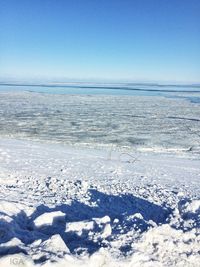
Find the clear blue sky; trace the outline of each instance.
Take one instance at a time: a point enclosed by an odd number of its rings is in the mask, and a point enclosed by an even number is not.
[[[99,79],[143,81],[163,81],[200,82],[200,0],[194,0],[0,0],[0,80],[13,78],[26,80],[43,79],[55,80],[78,79],[88,80],[93,79]]]

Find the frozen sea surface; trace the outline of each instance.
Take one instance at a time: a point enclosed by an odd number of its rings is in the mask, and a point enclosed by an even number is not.
[[[32,92],[0,92],[0,136],[7,137],[38,140],[80,145],[99,146],[125,147],[143,150],[162,151],[187,152],[191,154],[198,154],[200,147],[200,104],[196,101],[190,101],[186,96],[172,97],[139,95],[132,96],[124,95],[101,95],[97,94],[89,95],[52,94]]]

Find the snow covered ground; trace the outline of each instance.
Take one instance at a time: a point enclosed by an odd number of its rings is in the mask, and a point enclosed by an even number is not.
[[[112,151],[104,149],[83,148],[60,144],[54,144],[13,139],[8,139],[1,137],[0,143],[0,266],[32,266],[36,264],[47,266],[88,266],[92,267],[109,266],[149,267],[164,266],[200,266],[200,186],[200,160],[195,156],[173,153],[155,153],[146,151],[124,150]]]

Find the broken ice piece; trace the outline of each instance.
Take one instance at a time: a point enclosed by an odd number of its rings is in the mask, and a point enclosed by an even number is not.
[[[65,217],[65,213],[64,213],[60,211],[55,211],[53,212],[47,212],[41,215],[34,220],[34,224],[36,227],[40,227],[48,225],[52,225],[54,221],[64,221]]]

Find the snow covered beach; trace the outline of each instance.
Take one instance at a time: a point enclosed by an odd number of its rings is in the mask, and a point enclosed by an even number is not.
[[[1,238],[0,251],[2,256],[8,254],[9,256],[1,257],[1,266],[12,265],[13,260],[22,261],[25,266],[31,266],[32,261],[49,266],[52,261],[57,262],[57,266],[199,266],[199,207],[200,203],[198,199],[199,193],[200,164],[199,160],[190,160],[169,155],[146,153],[137,153],[135,161],[129,156],[113,152],[110,160],[108,151],[100,150],[72,148],[67,146],[44,144],[36,142],[1,139],[0,144],[0,156],[1,198],[0,202],[1,220],[0,228]]]
[[[200,238],[199,234],[200,220],[200,200],[199,196],[200,162],[198,151],[198,137],[187,129],[196,132],[199,128],[198,115],[200,110],[199,105],[185,100],[158,98],[154,102],[144,97],[133,99],[123,96],[116,106],[116,98],[102,96],[88,97],[73,96],[69,97],[36,94],[33,99],[31,93],[10,93],[1,93],[0,186],[0,266],[30,266],[38,264],[45,266],[139,266],[200,266]],[[68,130],[75,141],[83,140],[87,145],[81,145],[68,144],[64,138]],[[126,141],[120,149],[110,146],[108,141],[115,141],[117,136],[119,143]],[[135,131],[136,149],[130,147],[130,134],[133,130],[132,126]],[[110,123],[104,107],[109,100],[109,111],[113,112]],[[86,123],[80,126],[74,125],[66,126],[71,116],[71,122]],[[124,114],[132,115],[134,122],[128,122]],[[104,136],[108,122],[111,128],[108,136]],[[95,148],[92,144],[101,139],[100,145]],[[96,125],[92,124],[94,120],[92,113],[98,118]],[[77,116],[82,110],[82,118],[78,121]],[[56,142],[52,142],[53,136],[60,138]],[[148,121],[147,129],[141,128]],[[138,132],[143,132],[142,141]],[[84,131],[89,132],[88,136],[84,136]],[[134,107],[128,114],[129,107]],[[127,104],[123,110],[124,100]],[[162,128],[158,130],[162,120]],[[58,127],[63,124],[65,128]],[[91,147],[87,144],[91,141]]]

